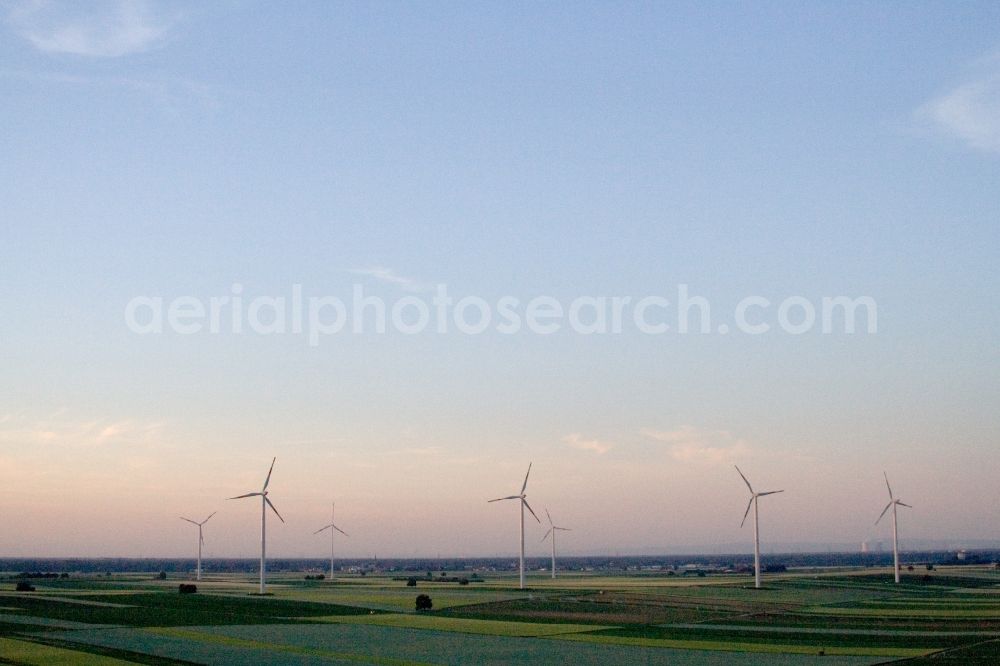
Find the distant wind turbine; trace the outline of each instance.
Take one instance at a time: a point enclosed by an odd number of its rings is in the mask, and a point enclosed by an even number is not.
[[[571,529],[558,526],[554,524],[547,508],[545,510],[550,527],[542,539],[543,543],[550,533],[552,537],[551,544],[551,578],[556,579],[556,531],[571,531]]]
[[[525,589],[524,540],[524,508],[527,508],[533,517],[540,523],[540,521],[526,500],[526,496],[525,492],[531,469],[531,462],[529,465],[520,493],[521,494],[489,500],[490,503],[495,502],[515,499],[520,500],[520,546],[519,569],[519,581],[520,589]]]
[[[332,581],[334,573],[335,533],[339,532],[345,536],[350,536],[334,524],[334,514],[335,504],[332,502],[331,509],[331,523],[317,530],[314,534],[318,534],[328,529],[331,529],[331,545],[330,568],[330,577]]]
[[[271,508],[279,519],[284,523],[284,521],[273,504],[268,497],[268,486],[276,459],[277,458],[273,458],[270,468],[262,488],[260,492],[253,492],[230,498],[228,499],[237,499],[260,496],[262,501],[261,528],[261,549],[260,572],[260,585],[259,590],[260,594],[264,594],[266,589],[266,514],[267,507]]]
[[[892,511],[893,547],[894,563],[894,579],[896,584],[900,583],[900,569],[898,539],[897,506],[903,506],[909,508],[913,507],[905,503],[900,500],[895,498],[887,477],[887,475],[884,471],[885,478],[890,500],[876,521],[876,526],[891,507]]]
[[[204,545],[203,532],[203,525],[209,521],[217,512],[212,512],[207,518],[200,522],[195,521],[181,516],[180,519],[188,522],[197,526],[199,538],[198,543],[198,551],[196,573],[196,580],[201,581],[202,565],[202,546]]]
[[[755,588],[761,588],[761,575],[760,552],[758,498],[765,496],[783,492],[783,490],[760,492],[755,492],[747,478],[737,466],[735,467],[750,491],[751,495],[745,514],[741,523],[741,528],[743,527],[752,505],[754,514],[753,524],[754,546]]]

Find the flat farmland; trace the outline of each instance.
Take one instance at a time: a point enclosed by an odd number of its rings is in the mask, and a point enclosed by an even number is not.
[[[516,581],[506,577],[461,584],[419,579],[415,589],[402,580],[376,576],[315,581],[292,575],[276,576],[266,597],[252,594],[253,586],[244,576],[217,576],[200,584],[197,595],[177,594],[178,579],[162,581],[151,575],[109,580],[98,578],[47,582],[34,592],[0,591],[0,663],[29,664],[331,664],[598,663],[677,664],[823,664],[930,663],[994,664],[1000,662],[1000,597],[990,593],[1000,587],[1000,575],[986,570],[922,572],[895,586],[884,572],[859,570],[834,574],[795,573],[767,579],[764,589],[753,589],[745,578],[708,577],[675,581],[659,577],[571,576],[564,581],[529,577],[529,590],[515,590]],[[419,593],[432,597],[433,610],[414,612],[414,600]]]

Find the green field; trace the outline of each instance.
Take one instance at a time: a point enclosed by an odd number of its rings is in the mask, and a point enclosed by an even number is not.
[[[561,579],[529,578],[530,590],[518,591],[510,578],[493,578],[466,585],[420,580],[416,588],[384,576],[344,577],[334,581],[306,581],[290,574],[274,577],[267,597],[253,595],[254,583],[242,576],[218,576],[200,583],[197,595],[177,594],[178,579],[160,581],[149,575],[46,580],[33,592],[14,592],[12,583],[0,584],[0,664],[69,664],[419,664],[516,663],[763,664],[1000,663],[1000,575],[987,568],[962,567],[906,577],[897,587],[884,572],[848,571],[782,575],[768,578],[764,589],[754,591],[742,577],[685,578],[569,575]],[[416,594],[430,595],[435,608],[419,613],[413,611]]]

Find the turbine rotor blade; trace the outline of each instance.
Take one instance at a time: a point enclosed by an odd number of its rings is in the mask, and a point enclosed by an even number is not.
[[[339,532],[345,536],[349,536],[348,534],[339,528],[334,525],[331,525],[331,527],[338,532]]]
[[[890,485],[887,477],[887,473],[885,471],[883,472],[887,488],[889,493],[890,499],[894,499],[893,492]]]
[[[271,508],[280,520],[284,523],[284,520],[273,504],[265,495],[264,499],[265,503]]]
[[[759,493],[757,494],[758,498],[760,496],[770,495],[780,493],[785,491],[783,490],[779,490],[775,491],[770,491]]]
[[[276,459],[274,456],[262,489],[262,492],[266,490],[268,486]]]
[[[748,502],[747,508],[740,526],[742,528],[744,525],[754,499],[752,496]]]
[[[891,502],[886,505],[879,517],[875,522],[876,526],[880,521],[885,515],[889,509],[893,506],[894,502],[891,501]]]
[[[903,502],[899,500],[896,500],[896,503],[901,506],[903,506],[909,508],[913,508],[912,506]]]
[[[521,492],[522,496],[525,492],[528,481],[528,478],[530,474],[532,464],[533,463],[529,462],[529,466],[522,486]]]
[[[227,498],[231,500],[250,497],[259,496],[263,494],[259,492],[251,492],[253,493],[248,493],[243,495]]]
[[[553,530],[553,528],[550,528],[541,539],[541,542],[544,542],[548,537]]]
[[[535,513],[527,502],[522,496],[521,498],[520,498],[523,504],[529,511],[539,524],[541,524],[541,522]]]
[[[753,493],[754,492],[752,487],[746,476],[745,476],[739,468],[739,467],[734,465],[740,475],[744,481],[751,493]]]
[[[555,526],[553,526],[553,529],[557,530],[566,531],[572,531],[572,529],[571,528],[567,528]]]
[[[548,510],[546,506],[545,511],[550,526],[554,526],[554,524],[552,520]]]
[[[489,500],[488,499],[488,503],[496,502],[500,501],[516,499],[521,499],[521,498],[520,494],[516,496],[510,496]]]
[[[318,534],[332,527],[332,525],[327,525],[314,532],[313,534]]]
[[[190,519],[184,517],[180,517],[180,519],[193,524],[198,525],[198,523]]]
[[[206,519],[204,519],[200,525],[203,525],[209,521],[217,512],[213,512],[213,513],[209,515]]]

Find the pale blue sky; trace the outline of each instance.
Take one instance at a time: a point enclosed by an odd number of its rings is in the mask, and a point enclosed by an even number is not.
[[[187,554],[186,530],[173,515],[220,509],[216,555],[254,554],[254,511],[217,501],[256,482],[276,454],[275,498],[290,522],[273,536],[276,555],[323,554],[307,528],[321,526],[332,494],[360,527],[345,554],[513,553],[514,513],[483,501],[515,489],[529,459],[536,462],[535,497],[573,527],[576,553],[660,549],[750,539],[737,529],[745,499],[732,461],[766,485],[786,486],[765,529],[776,539],[853,542],[875,537],[883,467],[914,505],[908,534],[928,538],[995,538],[993,456],[1000,433],[996,309],[1000,156],[1000,7],[994,3],[682,4],[434,4],[98,3],[85,5],[7,2],[0,11],[0,343],[5,355],[0,394],[0,470],[15,481],[0,492],[6,516],[0,554]],[[250,295],[286,294],[294,282],[315,294],[347,295],[354,281],[392,300],[411,292],[352,271],[376,266],[423,284],[446,283],[455,296],[674,296],[679,282],[709,298],[722,319],[743,296],[872,296],[880,306],[877,335],[661,336],[337,335],[313,349],[298,336],[135,336],[123,323],[124,306],[135,295],[222,296],[238,281]],[[110,541],[80,507],[91,503],[115,514],[122,527]],[[166,529],[148,536],[150,520]]]

